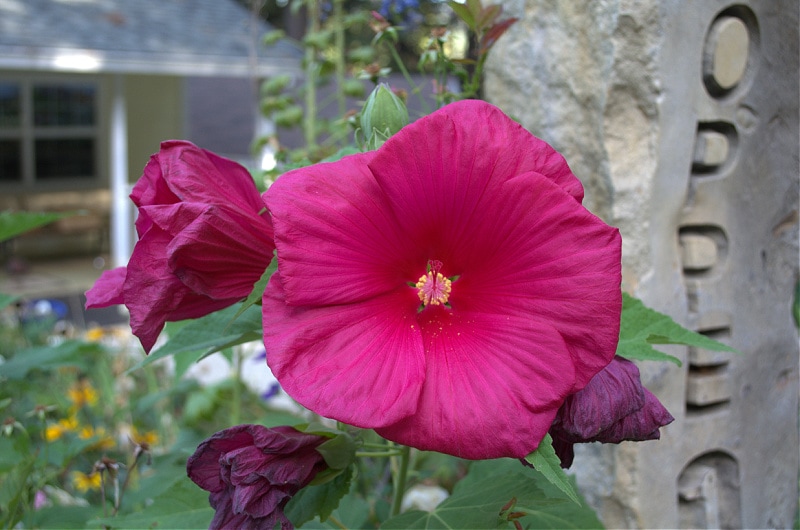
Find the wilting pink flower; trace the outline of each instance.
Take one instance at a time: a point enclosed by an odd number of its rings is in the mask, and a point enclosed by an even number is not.
[[[246,297],[269,264],[273,254],[272,227],[265,206],[252,178],[243,166],[183,141],[162,142],[160,152],[152,156],[141,178],[132,190],[131,198],[138,208],[136,227],[139,238],[127,267],[106,271],[86,295],[88,308],[124,303],[130,311],[131,327],[147,352],[152,348],[165,322],[199,317],[228,306]]]
[[[559,410],[550,430],[556,451],[564,467],[570,467],[574,458],[573,444],[589,442],[618,443],[625,440],[634,441],[654,440],[660,437],[660,428],[675,420],[654,395],[641,385],[638,367],[633,362],[617,356],[610,364],[593,378],[585,388],[567,398]]]
[[[582,207],[583,190],[561,155],[486,102],[464,101],[448,106],[402,129],[378,150],[285,173],[264,195],[274,224],[279,267],[263,295],[264,333],[268,364],[288,394],[313,411],[359,427],[370,428],[398,443],[474,459],[526,455],[537,447],[566,396],[584,387],[613,357],[618,339],[621,305],[620,234]]]
[[[317,435],[302,433],[289,426],[269,428],[258,425],[240,425],[219,432],[203,442],[187,462],[187,472],[190,479],[203,489],[210,492],[209,501],[216,512],[209,528],[271,529],[279,522],[282,529],[293,528],[283,511],[290,498],[308,484],[320,471],[328,468],[323,458],[316,448],[328,439]]]

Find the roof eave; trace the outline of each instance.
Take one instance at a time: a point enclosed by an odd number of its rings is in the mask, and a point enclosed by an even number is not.
[[[103,52],[96,50],[69,48],[12,47],[0,45],[0,70],[27,70],[72,73],[110,73],[221,77],[268,77],[280,73],[300,73],[298,61],[294,58],[282,57],[259,57],[249,58],[175,53],[165,54],[134,54],[122,52]]]

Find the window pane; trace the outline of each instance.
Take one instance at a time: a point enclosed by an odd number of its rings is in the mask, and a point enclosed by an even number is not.
[[[20,87],[17,83],[4,82],[0,82],[0,127],[18,127],[20,124],[20,114],[21,110],[20,97]]]
[[[53,179],[82,177],[91,178],[95,176],[95,143],[93,139],[41,139],[35,141],[35,163],[36,179]]]
[[[0,182],[22,182],[21,167],[21,146],[19,140],[0,140]]]
[[[95,96],[95,87],[91,85],[52,85],[38,84],[33,87],[34,126],[91,126],[95,124],[94,108]]]

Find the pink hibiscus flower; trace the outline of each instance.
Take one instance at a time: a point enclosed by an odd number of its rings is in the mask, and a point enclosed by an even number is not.
[[[148,353],[166,322],[199,317],[228,306],[246,297],[271,261],[274,248],[271,223],[263,201],[248,171],[240,165],[183,141],[163,142],[159,152],[151,157],[141,178],[132,190],[131,198],[138,208],[136,227],[139,238],[127,266],[105,272],[87,293],[87,309],[124,303],[130,311],[131,328]]]
[[[285,390],[301,404],[320,414],[359,427],[375,429],[383,437],[402,444],[471,459],[526,456],[538,447],[566,396],[583,388],[615,355],[621,311],[621,240],[618,232],[582,207],[583,188],[560,154],[491,105],[481,101],[462,101],[448,106],[402,129],[377,150],[293,171],[283,176],[263,195],[272,215],[279,265],[263,296],[264,332],[268,363]]]

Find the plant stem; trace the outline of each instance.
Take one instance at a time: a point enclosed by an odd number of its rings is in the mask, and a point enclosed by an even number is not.
[[[344,15],[344,0],[333,0],[333,7],[334,35],[334,44],[336,51],[335,56],[335,71],[337,87],[338,116],[343,117],[346,111],[346,98],[343,90],[345,79],[345,38]]]
[[[234,377],[232,394],[232,403],[231,420],[233,425],[236,425],[240,423],[241,413],[242,391],[241,364],[241,353],[238,347],[233,347]]]
[[[117,497],[112,515],[116,516],[121,504],[123,496],[128,487],[131,475],[139,462],[143,452],[137,451],[135,454],[134,460],[127,470],[126,476],[122,486],[121,491]]]
[[[342,529],[343,530],[347,530],[347,526],[346,526],[340,521],[335,517],[333,515],[329,515],[328,517],[328,521],[329,521],[337,527]]]
[[[306,105],[303,128],[306,147],[310,153],[316,149],[316,88],[318,68],[319,66],[316,57],[316,51],[312,45],[306,43],[304,56],[306,80],[305,81],[305,103]],[[312,0],[306,3],[308,11],[308,18],[307,35],[317,34],[320,30],[319,15],[319,8],[317,0]]]
[[[409,85],[412,92],[415,93],[419,100],[425,114],[429,114],[431,112],[427,102],[423,96],[422,96],[420,88],[413,79],[410,74],[394,46],[387,46],[391,54],[393,59],[401,73]]]
[[[397,472],[394,478],[394,496],[391,515],[394,516],[399,514],[405,490],[409,464],[409,458],[410,450],[408,446],[401,446],[400,460]]]
[[[393,457],[402,456],[402,452],[399,450],[391,450],[373,452],[367,451],[357,451],[356,454],[357,457]]]

